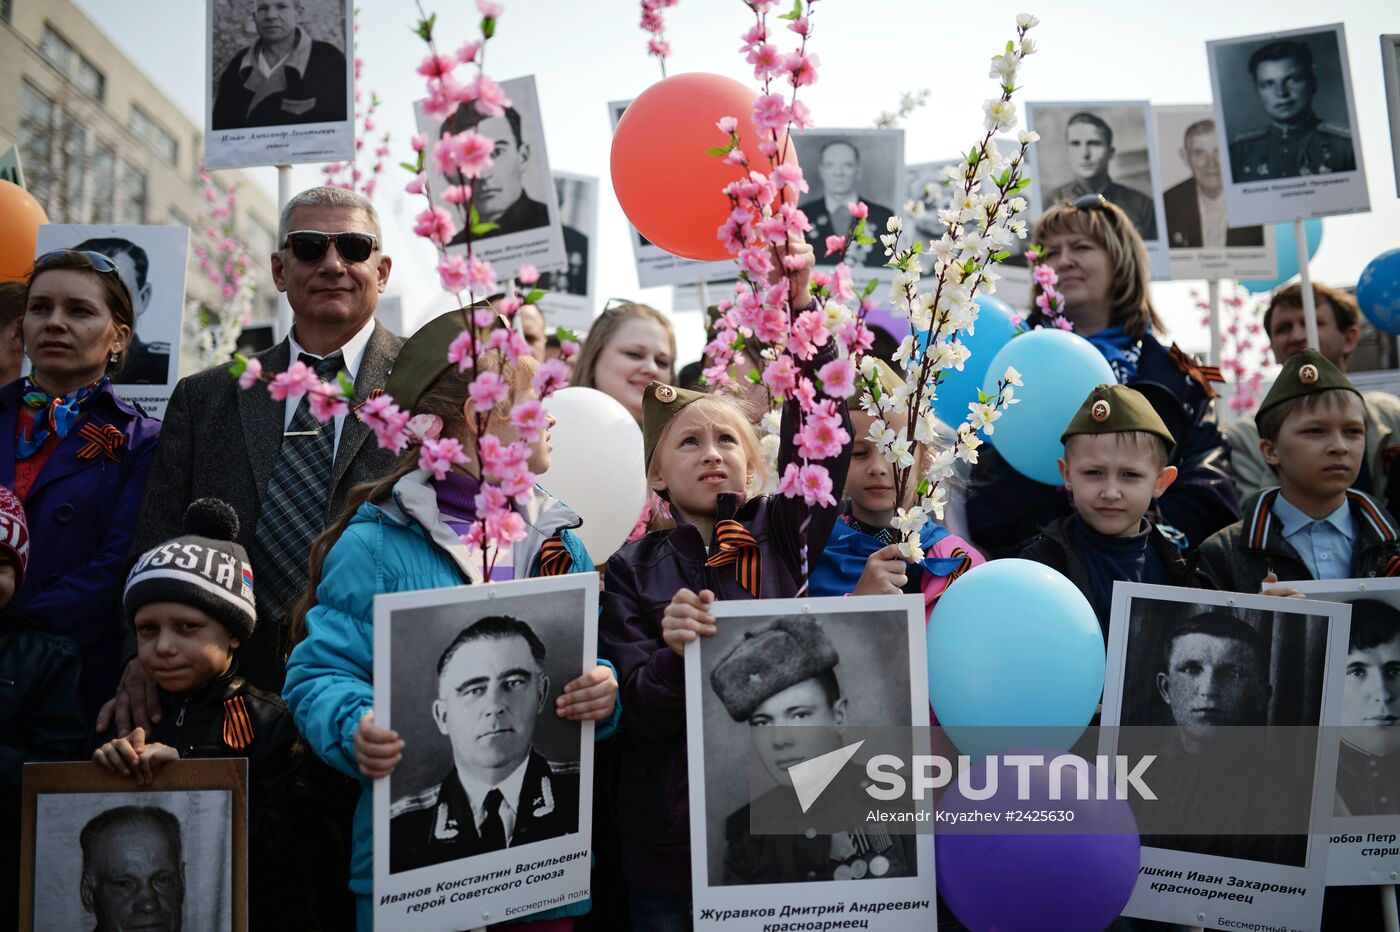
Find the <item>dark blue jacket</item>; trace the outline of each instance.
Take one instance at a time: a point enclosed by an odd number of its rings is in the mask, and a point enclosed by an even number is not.
[[[1180,470],[1177,479],[1158,501],[1161,522],[1184,532],[1189,547],[1195,548],[1214,532],[1239,520],[1240,506],[1229,471],[1229,447],[1216,426],[1209,399],[1203,388],[1179,369],[1168,350],[1149,334],[1142,338],[1137,377],[1128,384],[1146,396],[1177,442],[1169,463]],[[1070,498],[1063,487],[1041,484],[1015,471],[990,445],[982,447],[978,464],[973,469],[967,500],[967,518],[974,543],[990,558],[1017,555],[1022,544],[1056,520],[1071,514]]]
[[[30,539],[30,556],[24,580],[12,604],[45,619],[56,634],[72,640],[83,662],[82,690],[89,721],[95,719],[97,708],[113,695],[123,658],[123,643],[128,629],[122,617],[121,598],[127,560],[161,424],[121,398],[109,383],[99,390],[91,408],[52,452],[31,486],[25,503]],[[14,488],[16,431],[23,382],[19,379],[0,389],[0,484]],[[83,456],[90,442],[79,434],[84,424],[115,426],[126,439],[112,457],[103,452]]]

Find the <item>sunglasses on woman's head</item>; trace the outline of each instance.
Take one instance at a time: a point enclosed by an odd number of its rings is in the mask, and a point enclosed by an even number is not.
[[[1070,202],[1070,206],[1078,210],[1088,211],[1089,210],[1105,210],[1108,202],[1102,194],[1096,193],[1083,195]]]
[[[82,255],[89,260],[95,271],[106,274],[120,274],[118,268],[109,256],[95,251],[84,250],[58,249],[43,254],[35,260],[34,267],[38,268],[53,259],[72,254]]]
[[[352,232],[326,233],[318,231],[296,231],[288,233],[283,248],[290,248],[296,258],[305,262],[318,262],[326,255],[330,242],[334,239],[338,255],[347,262],[356,263],[367,261],[377,246],[376,236],[368,233]]]

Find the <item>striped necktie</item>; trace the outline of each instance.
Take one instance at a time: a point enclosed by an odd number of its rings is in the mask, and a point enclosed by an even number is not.
[[[737,581],[757,599],[760,592],[760,550],[755,538],[740,522],[732,519],[718,521],[715,528],[715,537],[719,550],[705,561],[707,567],[722,567],[733,563]]]
[[[324,528],[327,519],[335,433],[334,422],[319,423],[311,412],[309,394],[301,397],[282,441],[281,447],[264,495],[253,549],[260,615],[280,625],[307,585],[309,552],[314,539]],[[343,366],[343,354],[337,352],[323,359],[300,353],[299,360],[314,369],[319,379],[330,381]]]

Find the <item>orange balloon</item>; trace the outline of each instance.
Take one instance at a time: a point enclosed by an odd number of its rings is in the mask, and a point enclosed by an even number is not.
[[[0,180],[0,281],[23,281],[27,278],[34,264],[39,226],[49,222],[42,207],[27,191],[11,182]]]
[[[704,72],[674,75],[648,88],[627,107],[614,133],[611,152],[611,175],[618,201],[633,226],[652,243],[673,254],[690,259],[712,261],[728,259],[730,255],[716,233],[729,216],[731,205],[722,188],[743,176],[741,170],[706,152],[729,142],[715,125],[725,115],[737,118],[740,144],[754,170],[771,171],[770,160],[759,152],[760,132],[751,121],[756,91],[732,79]],[[786,163],[796,165],[795,147],[786,145]]]

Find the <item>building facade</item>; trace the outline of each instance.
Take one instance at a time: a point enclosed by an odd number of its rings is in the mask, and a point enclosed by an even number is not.
[[[208,214],[199,171],[203,148],[203,125],[192,121],[70,0],[0,0],[0,107],[0,153],[18,146],[26,185],[54,223],[133,224],[174,224],[192,227],[192,244],[201,236],[199,222]],[[276,248],[277,205],[240,170],[211,173],[221,190],[239,184],[234,227],[252,254],[256,296],[251,316],[260,321],[276,320],[277,295],[265,257]],[[217,310],[225,300],[192,258],[187,277],[187,297]],[[182,374],[193,367],[188,354],[182,354]]]

